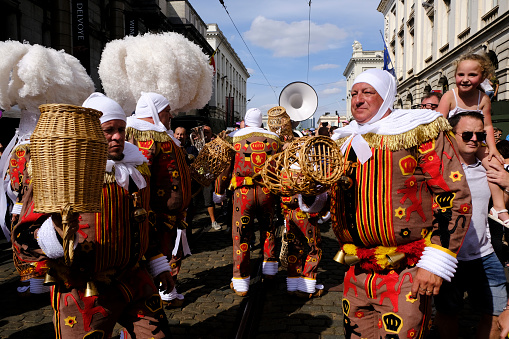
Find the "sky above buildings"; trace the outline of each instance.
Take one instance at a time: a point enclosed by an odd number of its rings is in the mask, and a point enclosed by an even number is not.
[[[218,0],[188,0],[205,23],[217,23],[219,27],[244,64],[250,74],[247,83],[247,108],[259,107],[265,115],[267,110],[278,105],[279,96],[284,87],[291,82],[302,81],[312,86],[318,94],[318,107],[315,115],[317,119],[326,112],[333,114],[346,115],[346,80],[343,73],[352,55],[352,44],[356,40],[362,44],[363,50],[383,50],[383,41],[379,31],[383,29],[383,15],[376,9],[381,0],[312,0],[309,7],[309,0],[258,0],[254,1],[232,0],[224,0],[227,12]]]

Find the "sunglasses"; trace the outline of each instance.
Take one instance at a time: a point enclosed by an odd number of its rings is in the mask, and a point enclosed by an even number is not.
[[[456,134],[461,136],[463,141],[466,142],[471,141],[474,134],[476,135],[476,139],[481,142],[486,140],[486,133],[484,132],[478,132],[466,131],[462,133],[456,133]]]
[[[420,104],[421,108],[426,109],[424,108],[431,109],[436,109],[438,106],[438,104],[428,103],[424,104]]]

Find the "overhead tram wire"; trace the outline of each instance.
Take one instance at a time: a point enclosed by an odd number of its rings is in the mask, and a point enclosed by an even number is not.
[[[309,75],[310,57],[310,26],[311,18],[310,20],[311,14],[311,0],[309,0],[309,5],[308,24],[308,55],[307,62],[308,60],[307,67],[307,78],[306,82],[309,83]]]
[[[224,3],[224,0],[219,0],[219,1],[224,8],[231,21],[238,33],[246,47],[255,62],[266,81],[272,90],[275,96],[276,100],[278,100],[278,97],[274,89],[274,88],[270,83],[264,73],[257,61],[249,48],[242,35],[238,29],[236,25],[228,11]]]

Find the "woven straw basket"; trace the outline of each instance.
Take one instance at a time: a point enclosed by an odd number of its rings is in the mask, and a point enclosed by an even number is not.
[[[232,163],[235,153],[234,147],[221,138],[217,137],[209,143],[205,144],[203,148],[192,164],[190,166],[191,175],[201,186],[208,186],[215,181],[216,178]]]
[[[267,123],[270,130],[279,135],[280,139],[286,142],[292,141],[294,139],[291,120],[284,107],[280,106],[276,106],[268,110],[267,115],[268,115],[268,119]]]
[[[79,212],[86,213],[99,212],[101,208],[101,194],[107,157],[107,143],[101,128],[99,118],[103,114],[99,111],[74,105],[58,104],[48,104],[39,106],[41,116],[30,138],[34,210],[38,212],[49,213],[61,213],[62,219],[64,257],[66,265],[71,265],[73,260],[75,234],[77,230],[75,223],[71,225],[71,217]]]
[[[40,105],[41,117],[30,139],[31,144],[33,176],[32,180],[34,189],[34,207],[36,212],[53,213],[60,213],[65,206],[70,204],[74,212],[99,212],[101,205],[101,194],[107,157],[107,143],[101,129],[99,117],[103,114],[99,111],[74,105],[58,104]]]
[[[260,173],[264,185],[272,191],[270,192],[280,195],[291,195],[295,194],[316,195],[324,192],[334,183],[338,181],[344,171],[344,165],[342,156],[338,147],[330,138],[323,136],[297,138],[289,144],[283,152],[275,154],[268,160]]]

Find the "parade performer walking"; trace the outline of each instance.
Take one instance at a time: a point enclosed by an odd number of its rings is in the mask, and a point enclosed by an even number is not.
[[[80,338],[84,337],[109,338],[117,322],[124,326],[126,334],[135,337],[166,338],[170,336],[169,327],[154,280],[169,292],[173,287],[168,260],[159,252],[153,243],[148,218],[139,219],[134,217],[137,211],[149,210],[149,173],[145,158],[136,146],[125,142],[126,117],[121,107],[115,102],[99,93],[93,93],[82,105],[102,111],[101,126],[108,143],[108,159],[102,192],[100,213],[82,213],[71,221],[71,227],[77,229],[73,263],[69,267],[63,263],[64,251],[62,244],[62,222],[59,214],[49,214],[35,213],[31,187],[25,197],[19,223],[13,230],[12,239],[19,255],[26,260],[47,259],[51,277],[58,280],[51,293],[52,306],[54,310],[54,324],[57,338]],[[141,261],[143,257],[148,258],[148,267]],[[37,242],[40,249],[34,250],[33,242]]]
[[[40,116],[39,105],[49,102],[65,102],[70,104],[79,105],[93,92],[94,86],[92,80],[79,60],[63,51],[58,51],[51,48],[9,40],[0,42],[0,55],[10,55],[0,63],[0,109],[9,110],[15,105],[19,108],[20,122],[11,140],[6,146],[0,160],[0,177],[3,182],[0,185],[0,226],[6,238],[10,240],[10,229],[17,223],[22,206],[22,201],[27,191],[31,181],[30,170],[30,137]],[[30,262],[20,260],[20,256],[14,253],[13,258],[15,266],[20,276],[21,285],[16,289],[21,296],[27,296],[50,292],[49,288],[43,284],[46,267],[44,261]],[[10,223],[5,223],[6,219],[10,219]],[[5,218],[10,211],[10,218]]]
[[[337,260],[351,265],[344,279],[343,305],[345,333],[348,338],[422,337],[429,324],[431,296],[437,294],[443,280],[450,281],[455,272],[457,261],[456,257],[470,223],[471,211],[470,193],[461,164],[455,150],[456,144],[450,126],[440,113],[430,110],[393,110],[392,105],[396,95],[396,81],[390,73],[375,68],[362,73],[355,79],[351,92],[351,108],[354,119],[348,126],[334,130],[333,138],[337,139],[345,158],[352,163],[346,174],[350,179],[332,188],[331,207],[333,229],[342,247]]]
[[[253,182],[252,177],[261,170],[269,156],[279,151],[280,147],[280,142],[277,135],[262,128],[262,112],[255,107],[246,111],[245,122],[246,127],[231,134],[233,144],[236,152],[234,162],[228,171],[223,172],[217,180],[213,202],[220,203],[226,198],[226,187],[233,191],[233,210],[232,227],[233,249],[233,277],[230,286],[239,296],[246,296],[249,289],[250,277],[250,250],[249,245],[254,236],[253,231],[253,218],[257,218],[260,229],[260,242],[263,246],[264,255],[262,273],[267,278],[274,277],[278,270],[278,264],[274,248],[275,244],[273,219],[275,198],[267,188]]]
[[[323,285],[316,285],[316,277],[318,269],[318,265],[322,257],[321,238],[318,222],[322,217],[322,211],[327,207],[327,192],[316,196],[303,196],[299,194],[289,197],[281,197],[282,205],[282,210],[285,217],[286,228],[286,232],[285,236],[287,244],[287,290],[290,294],[294,293],[301,297],[309,298],[323,295]]]
[[[127,139],[138,147],[148,160],[151,174],[151,207],[155,214],[159,245],[162,253],[169,257],[173,276],[176,280],[184,256],[191,254],[187,241],[185,229],[187,225],[185,221],[187,208],[191,198],[191,178],[185,155],[180,146],[176,144],[167,132],[171,119],[170,104],[166,98],[156,93],[142,93],[136,107],[135,114],[127,119]],[[182,305],[184,297],[174,289],[169,293],[160,292],[163,301],[173,306],[178,306]]]

